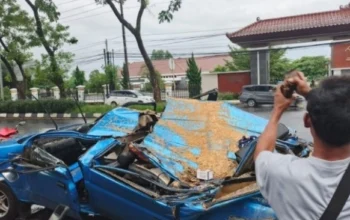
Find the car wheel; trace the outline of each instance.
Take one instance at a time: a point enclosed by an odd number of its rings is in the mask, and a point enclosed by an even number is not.
[[[143,101],[139,100],[138,103],[143,103]]]
[[[115,107],[117,107],[118,106],[116,102],[111,102],[111,105]]]
[[[250,107],[255,107],[257,104],[255,100],[254,99],[250,99],[247,101],[247,105]]]
[[[0,183],[0,220],[12,220],[16,218],[18,214],[17,205],[17,200],[15,196],[12,192],[10,188],[5,184],[4,183]]]

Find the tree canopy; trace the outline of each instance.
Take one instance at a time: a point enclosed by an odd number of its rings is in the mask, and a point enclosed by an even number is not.
[[[73,44],[77,43],[77,38],[71,37],[68,31],[69,27],[58,23],[60,14],[58,11],[56,6],[52,0],[24,0],[28,5],[32,11],[35,23],[35,31],[37,39],[44,48],[47,54],[46,60],[49,60],[49,68],[48,74],[49,80],[55,84],[60,90],[62,97],[65,97],[65,93],[64,82],[62,72],[63,72],[58,60],[63,58],[61,57],[67,57],[72,55],[60,50],[64,44]]]
[[[189,93],[190,97],[193,97],[200,94],[201,92],[201,69],[197,66],[194,54],[192,54],[192,57],[187,60],[187,63],[188,67],[186,73],[186,75],[189,81]]]
[[[152,52],[151,59],[154,60],[163,60],[173,58],[172,54],[167,50],[166,51],[162,50],[153,50]]]
[[[80,85],[84,85],[86,82],[85,76],[85,72],[80,70],[78,66],[77,66],[75,70],[74,70],[72,74],[74,85],[75,87]]]
[[[101,86],[108,84],[108,80],[106,74],[97,70],[95,70],[91,72],[89,76],[89,80],[87,83],[87,88],[89,91],[90,92],[103,92],[103,87]]]
[[[282,49],[278,50],[274,49],[270,51],[270,82],[275,83],[278,81],[283,80],[285,72],[294,68],[299,70],[303,72],[309,79],[313,79],[325,76],[327,74],[328,68],[329,59],[323,56],[315,56],[303,57],[299,59],[293,61],[285,57],[286,50]],[[233,59],[230,61],[226,61],[226,64],[223,66],[217,66],[214,70],[214,72],[222,72],[244,70],[250,69],[250,57],[249,52],[244,49],[241,49],[230,47],[230,55]]]
[[[295,68],[303,72],[308,79],[311,80],[315,80],[323,77],[327,75],[328,69],[329,59],[323,56],[304,56],[299,59],[295,60],[292,64],[293,68]]]
[[[132,23],[127,20],[121,13],[121,11],[117,8],[116,4],[124,4],[125,0],[119,1],[121,0],[94,0],[99,4],[105,4],[109,5],[111,9],[117,18],[120,23],[126,27],[135,38],[136,41],[141,54],[148,69],[150,74],[150,81],[153,88],[153,96],[156,101],[161,101],[161,96],[159,84],[157,76],[156,71],[148,54],[143,42],[143,39],[141,35],[141,30],[142,18],[145,10],[149,4],[149,0],[138,0],[140,7],[137,16],[136,21],[136,25],[132,25]],[[160,23],[166,22],[171,22],[173,18],[173,14],[181,8],[182,0],[171,0],[166,10],[162,10],[158,15],[158,19]]]
[[[19,98],[23,99],[25,96],[28,76],[25,72],[23,65],[32,58],[32,54],[29,49],[37,44],[36,38],[34,36],[33,20],[29,16],[27,12],[20,7],[17,1],[9,0],[2,0],[0,6],[0,59],[5,65],[11,78],[12,83],[18,89]]]

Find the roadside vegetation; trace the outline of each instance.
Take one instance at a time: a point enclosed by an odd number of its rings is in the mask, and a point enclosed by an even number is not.
[[[48,112],[53,113],[80,113],[74,101],[75,100],[41,100],[40,103],[35,101],[29,100],[21,100],[17,101],[8,101],[0,102],[0,113],[46,113],[42,106],[46,108]],[[81,108],[83,113],[87,114],[100,113],[105,113],[113,109],[114,107],[109,105],[99,104],[88,104],[80,103]],[[127,107],[129,108],[142,111],[147,110],[153,110],[152,106],[135,105]],[[158,102],[157,105],[157,112],[162,112],[165,107],[165,102]]]

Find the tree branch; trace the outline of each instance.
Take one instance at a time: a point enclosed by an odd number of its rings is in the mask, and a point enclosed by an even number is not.
[[[6,57],[1,54],[0,55],[1,62],[2,60],[3,62],[10,74],[12,79],[16,81],[14,83],[18,82],[17,81],[17,79],[14,71],[11,64],[6,58]]]
[[[34,14],[35,22],[36,20],[36,32],[39,37],[42,44],[49,55],[50,57],[54,57],[54,52],[51,48],[50,45],[46,39],[45,36],[42,26],[42,25],[38,11],[38,8],[30,1],[32,0],[25,0],[32,10]]]
[[[6,52],[9,52],[9,50],[7,46],[3,40],[3,37],[0,37],[0,43]]]
[[[21,73],[23,77],[24,79],[25,77],[25,75],[23,67],[22,68],[23,62],[19,60],[19,59],[15,57],[14,59],[13,59],[18,66]],[[5,51],[9,53],[10,51],[8,47],[3,40],[2,36],[1,38],[0,36],[0,43],[2,47],[3,47]]]
[[[118,10],[112,1],[113,0],[106,0],[106,2],[111,8],[114,13],[118,19],[131,33],[135,34],[136,32],[135,28],[127,21],[123,18]]]
[[[136,29],[139,34],[141,30],[141,21],[144,11],[147,6],[147,5],[145,0],[141,0],[140,8],[138,13],[136,25]]]

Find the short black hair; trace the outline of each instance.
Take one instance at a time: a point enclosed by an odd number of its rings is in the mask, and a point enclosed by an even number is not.
[[[318,88],[313,89],[307,96],[307,110],[310,116],[313,127],[319,138],[327,144],[333,147],[341,147],[350,143],[350,76],[332,76],[322,81]]]

